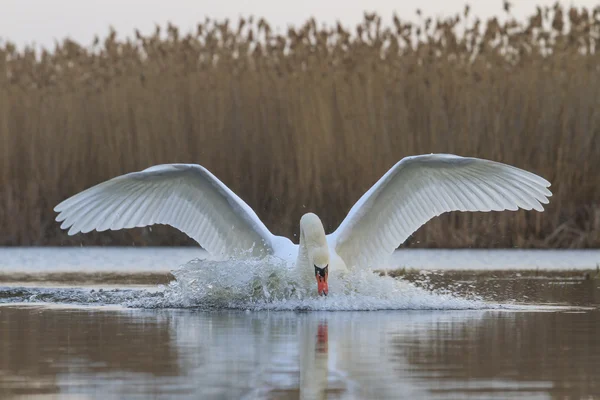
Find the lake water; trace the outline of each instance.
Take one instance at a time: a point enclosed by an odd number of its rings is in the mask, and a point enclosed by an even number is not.
[[[274,279],[272,270],[250,265],[248,274],[234,274],[237,294],[214,275],[223,267],[211,264],[189,264],[174,273],[169,272],[197,255],[193,249],[0,249],[0,398],[73,399],[171,399],[294,399],[501,398],[600,398],[600,280],[594,263],[600,262],[600,252],[473,252],[417,251],[399,255],[410,268],[397,279],[370,274],[349,293],[333,293],[326,299],[285,298],[285,275],[275,276],[277,284],[264,280],[259,296],[253,291],[258,283],[247,278],[251,273]],[[333,311],[356,307],[375,311]],[[571,258],[571,268],[560,263]],[[219,309],[224,303],[237,309]],[[503,260],[514,268],[503,267]]]

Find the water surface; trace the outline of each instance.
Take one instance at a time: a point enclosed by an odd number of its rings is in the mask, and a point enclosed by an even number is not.
[[[2,398],[20,395],[78,394],[83,398],[252,398],[280,399],[309,398],[511,398],[580,398],[600,394],[597,370],[600,360],[600,316],[598,311],[435,311],[323,312],[300,313],[288,312],[204,312],[192,310],[152,310],[67,309],[35,306],[21,307],[0,307],[0,394]]]
[[[4,263],[23,275],[0,274],[0,399],[37,398],[124,399],[280,399],[515,398],[600,398],[600,383],[597,372],[600,365],[600,283],[591,259],[572,263],[579,268],[542,270],[532,264],[527,270],[484,270],[475,268],[442,271],[428,268],[397,271],[399,284],[390,286],[391,276],[380,282],[375,274],[355,294],[345,295],[335,294],[322,301],[306,299],[297,304],[339,308],[362,302],[362,306],[387,305],[395,310],[358,311],[288,311],[207,309],[200,304],[212,294],[201,296],[190,282],[203,279],[216,265],[190,266],[185,273],[171,274],[166,266],[183,253],[157,260],[157,252],[121,252],[122,259],[107,249],[99,258],[87,256],[85,273],[77,273],[76,262],[62,262],[70,257],[57,251],[56,264],[32,254],[19,270],[19,261],[4,256]],[[194,300],[183,309],[165,301],[175,294]],[[175,277],[188,281],[187,285],[172,285]],[[270,303],[290,306],[290,300],[275,300]],[[436,253],[423,254],[432,264]],[[153,260],[145,265],[144,256]]]

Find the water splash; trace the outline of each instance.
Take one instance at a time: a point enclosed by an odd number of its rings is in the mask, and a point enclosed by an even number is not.
[[[226,308],[254,310],[356,310],[411,309],[489,309],[498,307],[477,299],[468,299],[459,297],[449,292],[435,292],[420,288],[411,283],[363,270],[352,271],[343,275],[331,273],[329,280],[330,295],[322,298],[316,294],[316,283],[303,280],[298,271],[280,259],[272,257],[264,260],[236,260],[224,262],[204,260],[193,260],[173,272],[176,280],[164,288],[161,307],[177,307]],[[153,307],[159,304],[149,304],[147,297],[134,305],[140,307]]]
[[[119,305],[138,308],[191,308],[214,309],[269,310],[433,310],[443,309],[450,310],[505,308],[500,305],[488,303],[476,297],[467,298],[456,294],[451,288],[433,289],[427,283],[427,273],[417,284],[364,270],[354,270],[343,275],[332,273],[329,278],[329,297],[317,296],[316,284],[312,279],[306,280],[294,267],[275,257],[261,260],[242,260],[218,261],[194,259],[171,272],[176,279],[169,284],[156,290],[136,288],[124,288],[104,290],[85,288],[22,288],[16,287],[0,288],[0,303],[45,303],[87,305]]]

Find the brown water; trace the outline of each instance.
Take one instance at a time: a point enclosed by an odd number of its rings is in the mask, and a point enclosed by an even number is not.
[[[15,299],[28,300],[29,292],[5,288],[5,303],[0,309],[0,398],[77,399],[147,398],[234,399],[305,399],[486,398],[600,398],[600,281],[584,273],[560,273],[518,272],[484,273],[472,271],[406,275],[409,280],[440,289],[450,289],[464,296],[480,295],[489,300],[524,305],[508,310],[409,310],[362,312],[286,312],[202,311],[191,309],[129,309],[114,305],[97,307],[73,305],[63,299],[52,303],[15,303]]]
[[[137,310],[65,309],[39,307],[10,307],[0,308],[0,398],[17,398],[21,395],[35,395],[39,398],[73,395],[77,398],[333,398],[592,398],[600,395],[598,368],[600,364],[600,313],[596,311],[428,311],[289,313],[199,312],[188,310],[141,311]]]

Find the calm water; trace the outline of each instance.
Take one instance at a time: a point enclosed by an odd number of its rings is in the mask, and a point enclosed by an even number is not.
[[[22,266],[24,282],[0,278],[0,398],[73,399],[154,398],[227,399],[280,399],[513,398],[600,398],[600,279],[594,279],[595,270],[541,272],[417,271],[403,276],[409,285],[465,298],[477,297],[490,308],[466,310],[434,310],[436,297],[427,297],[426,308],[417,310],[353,311],[267,311],[125,308],[129,298],[161,296],[161,289],[147,281],[138,259],[127,275],[116,275],[108,268],[92,269],[85,279],[74,279],[73,271],[61,268]],[[172,279],[153,266],[154,279],[166,281]],[[438,296],[439,308],[450,308],[445,296]],[[18,259],[11,264],[17,270]]]

